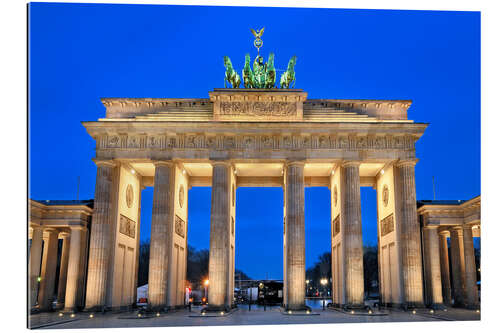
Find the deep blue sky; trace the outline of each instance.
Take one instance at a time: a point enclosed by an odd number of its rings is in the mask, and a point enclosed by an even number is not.
[[[100,5],[34,3],[29,5],[29,88],[30,197],[36,199],[76,199],[77,176],[81,179],[80,198],[92,198],[94,194],[96,167],[91,160],[96,145],[79,122],[104,118],[105,111],[99,97],[208,97],[208,91],[223,86],[223,55],[229,55],[236,69],[241,70],[245,53],[255,53],[249,28],[266,27],[261,52],[266,57],[272,50],[276,55],[276,68],[284,68],[292,55],[297,55],[297,88],[302,88],[313,98],[409,99],[413,101],[408,118],[431,124],[417,145],[416,187],[418,199],[433,199],[432,176],[437,180],[437,199],[468,199],[480,194],[480,13],[474,12],[400,11],[174,6],[160,5]],[[255,278],[282,278],[282,190],[278,188],[241,188],[237,190],[236,266]],[[330,250],[330,196],[327,188],[306,188],[306,265],[311,267],[319,254]],[[189,243],[197,248],[209,248],[210,188],[193,188],[189,193]],[[376,244],[376,217],[375,190],[362,188],[363,239],[365,243]],[[141,239],[149,239],[152,199],[152,188],[143,191]]]

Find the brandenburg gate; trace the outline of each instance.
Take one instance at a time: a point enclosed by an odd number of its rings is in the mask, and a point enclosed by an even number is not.
[[[305,284],[304,187],[325,186],[331,190],[332,288],[335,305],[354,307],[363,306],[364,296],[360,186],[370,186],[377,190],[379,248],[387,249],[381,257],[380,269],[385,279],[381,291],[383,298],[401,306],[420,306],[424,305],[422,251],[415,190],[415,143],[425,131],[427,124],[412,122],[407,116],[410,100],[369,100],[307,99],[307,93],[299,89],[229,88],[210,91],[208,99],[164,98],[103,98],[102,102],[106,108],[106,118],[82,123],[96,143],[97,176],[88,265],[85,306],[89,311],[133,305],[138,265],[141,188],[154,186],[149,273],[149,303],[152,309],[159,310],[184,305],[188,216],[188,189],[194,186],[212,186],[211,208],[208,310],[227,311],[233,306],[236,208],[236,188],[241,187],[280,187],[284,188],[283,229],[284,308],[291,311],[305,310]]]

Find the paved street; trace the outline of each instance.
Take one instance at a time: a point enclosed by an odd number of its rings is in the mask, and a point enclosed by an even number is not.
[[[250,312],[247,306],[241,305],[238,310],[226,316],[220,317],[197,317],[189,316],[200,312],[201,307],[194,307],[191,313],[187,310],[181,310],[173,313],[163,314],[159,317],[147,318],[137,318],[137,312],[97,314],[91,319],[87,313],[79,313],[73,319],[66,315],[60,318],[57,313],[52,314],[53,324],[41,327],[53,329],[84,328],[138,327],[198,326],[237,325],[264,325],[287,324],[309,324],[342,323],[406,322],[448,320],[480,320],[480,314],[473,311],[458,309],[450,309],[446,312],[438,311],[432,315],[426,310],[420,310],[415,314],[399,311],[385,311],[381,313],[375,312],[375,315],[353,315],[333,310],[322,311],[321,307],[314,308],[312,312],[320,315],[298,316],[282,315],[279,307],[267,307],[266,311],[261,307],[253,306]],[[48,319],[48,315],[39,314],[32,316],[32,324],[35,329],[41,324],[40,315]]]

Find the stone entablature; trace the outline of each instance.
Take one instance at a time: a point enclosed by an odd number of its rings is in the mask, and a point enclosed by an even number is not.
[[[436,226],[447,227],[469,225],[480,225],[481,200],[480,195],[474,198],[466,201],[452,201],[448,202],[432,201],[418,201],[418,208],[417,213],[423,219],[424,227],[429,226]]]
[[[251,123],[233,123],[221,122],[215,126],[211,123],[150,123],[140,122],[132,124],[128,122],[84,122],[87,131],[96,141],[96,157],[101,158],[178,158],[203,160],[222,154],[227,158],[283,159],[301,156],[308,159],[336,159],[351,158],[381,160],[415,158],[415,143],[424,132],[428,124],[397,124],[375,123],[338,124],[296,123],[291,124],[275,123],[268,123],[257,126]]]
[[[88,227],[89,221],[92,215],[93,210],[92,208],[93,200],[80,201],[80,202],[68,200],[54,204],[55,203],[47,200],[45,204],[40,201],[29,199],[29,217],[30,227],[34,226],[56,228],[66,228],[79,226],[84,227]]]

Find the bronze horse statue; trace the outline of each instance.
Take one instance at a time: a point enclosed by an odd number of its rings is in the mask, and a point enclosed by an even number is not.
[[[265,88],[269,89],[274,88],[276,80],[276,70],[274,66],[274,53],[270,53],[269,56],[266,69],[266,75]]]
[[[227,88],[227,82],[229,82],[232,86],[232,88],[239,88],[241,81],[240,77],[233,67],[229,57],[228,56],[224,56],[224,65],[226,69],[224,83],[224,87]]]
[[[254,88],[255,85],[254,80],[254,75],[250,66],[250,55],[246,53],[245,58],[245,63],[244,67],[242,71],[243,82],[245,88]]]
[[[280,85],[282,89],[290,89],[290,85],[293,81],[292,89],[294,87],[296,78],[295,79],[295,75],[294,66],[295,66],[297,57],[294,55],[290,60],[288,64],[287,71],[282,74],[280,80]]]

